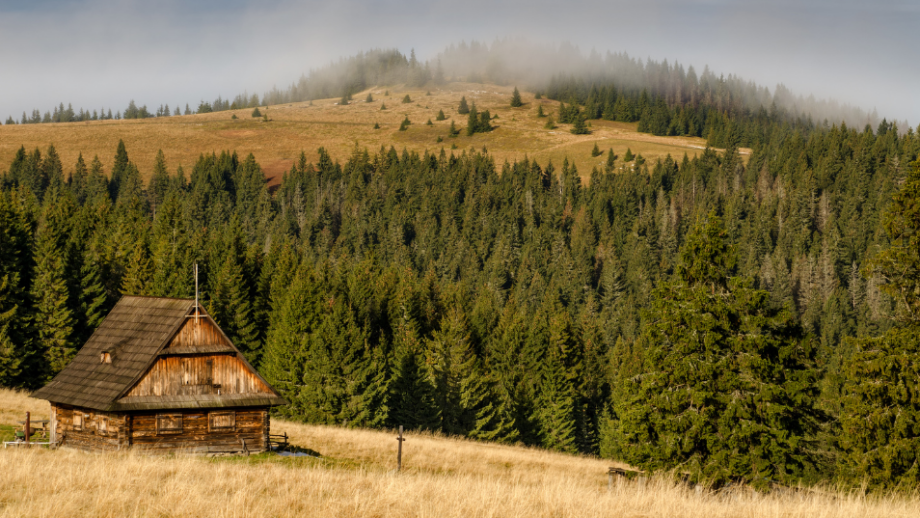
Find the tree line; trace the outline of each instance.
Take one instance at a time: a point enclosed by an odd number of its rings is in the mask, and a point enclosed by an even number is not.
[[[613,457],[650,469],[678,469],[704,481],[761,483],[829,480],[915,488],[918,481],[918,392],[914,268],[917,263],[914,203],[920,193],[920,135],[840,126],[770,132],[745,162],[736,147],[627,167],[612,157],[583,178],[572,164],[496,163],[488,154],[355,149],[342,163],[320,148],[316,164],[302,154],[272,193],[255,158],[230,152],[203,154],[191,170],[170,170],[161,152],[146,183],[120,143],[111,170],[81,156],[66,172],[55,149],[19,151],[0,181],[0,384],[34,389],[60,372],[122,294],[193,297],[192,264],[200,264],[203,302],[234,343],[292,403],[277,412],[287,418],[338,425],[438,430],[462,436]]]

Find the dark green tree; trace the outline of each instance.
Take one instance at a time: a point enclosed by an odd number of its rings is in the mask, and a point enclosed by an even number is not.
[[[512,97],[510,103],[511,107],[520,107],[524,105],[521,98],[520,93],[516,86],[513,91]]]
[[[464,95],[462,97],[459,105],[458,112],[460,114],[468,114],[470,110]]]
[[[734,260],[722,222],[712,215],[696,224],[682,250],[677,280],[658,287],[652,307],[645,319],[649,323],[634,346],[642,360],[639,369],[618,372],[614,405],[615,416],[607,424],[601,452],[652,470],[678,469],[692,474],[693,478],[723,483],[739,479],[762,487],[768,479],[790,484],[813,472],[817,463],[812,444],[821,415],[815,408],[817,393],[816,348],[789,312],[771,309],[768,292],[752,289],[750,280],[732,276]]]

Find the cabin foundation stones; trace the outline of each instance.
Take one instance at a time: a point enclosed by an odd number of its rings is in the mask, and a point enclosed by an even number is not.
[[[51,402],[50,442],[55,445],[90,451],[109,451],[129,448],[151,453],[249,454],[270,450],[271,444],[269,408],[287,403],[258,373],[195,300],[125,296],[117,304],[68,366],[34,396]]]

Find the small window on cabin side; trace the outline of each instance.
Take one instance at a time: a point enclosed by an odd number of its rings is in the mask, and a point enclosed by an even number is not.
[[[183,430],[182,414],[157,414],[157,434],[177,434],[182,432]]]
[[[74,411],[73,416],[73,431],[82,431],[84,426],[84,414],[81,412]]]
[[[230,432],[235,431],[235,412],[231,411],[226,411],[222,412],[209,412],[209,432]]]
[[[112,360],[111,353],[107,351],[105,351],[101,353],[100,358],[101,363],[111,364]]]
[[[104,416],[96,416],[96,431],[98,435],[108,435],[108,427],[109,423],[108,417]]]

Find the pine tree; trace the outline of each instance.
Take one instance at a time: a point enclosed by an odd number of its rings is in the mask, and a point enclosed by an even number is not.
[[[78,205],[82,205],[85,201],[87,196],[88,174],[87,167],[81,153],[80,153],[70,179],[70,187]]]
[[[66,366],[76,353],[78,344],[74,343],[74,316],[69,304],[69,294],[67,286],[66,255],[53,231],[46,222],[37,239],[35,255],[35,279],[32,290],[31,297],[34,302],[33,325],[36,341],[42,349],[44,358],[41,377],[35,379],[39,384],[50,379]]]
[[[399,131],[406,131],[411,123],[407,115],[406,115],[404,119],[401,123],[399,127]]]
[[[572,129],[569,131],[573,134],[579,135],[583,135],[590,134],[591,132],[587,125],[583,114],[580,114],[575,117]]]
[[[412,101],[409,95],[410,94],[406,94],[402,100],[402,103],[405,104],[411,103]]]
[[[350,91],[346,90],[339,102],[338,104],[343,106],[345,105],[349,105],[349,101],[351,97]]]
[[[435,388],[430,381],[428,372],[423,363],[424,355],[418,326],[416,302],[410,297],[400,293],[394,302],[395,308],[393,336],[394,352],[392,379],[389,385],[388,407],[389,405],[388,423],[391,427],[404,426],[411,430],[436,430],[440,428],[441,420],[440,412],[436,402]]]
[[[476,108],[475,103],[473,103],[471,108],[469,108],[468,113],[468,119],[466,131],[466,136],[471,136],[478,132],[480,124],[480,119],[479,114]]]
[[[22,359],[25,355],[21,343],[16,343],[12,335],[14,323],[19,307],[11,300],[9,275],[4,275],[0,280],[0,386],[9,387],[16,386],[20,379]]]
[[[110,194],[112,201],[117,200],[124,179],[124,175],[129,163],[128,155],[123,140],[119,140],[112,170],[110,176],[109,186],[110,188]]]
[[[557,127],[552,116],[549,116],[546,122],[543,127],[548,130],[556,129]]]
[[[863,337],[849,340],[849,345],[856,350],[842,367],[844,383],[840,417],[841,431],[839,438],[841,452],[838,470],[845,480],[886,488],[896,487],[913,488],[920,482],[920,432],[920,391],[918,385],[920,378],[920,297],[915,290],[920,286],[915,272],[920,271],[920,255],[916,248],[920,240],[920,208],[916,202],[920,197],[920,162],[915,162],[904,184],[894,196],[884,219],[884,224],[891,246],[875,255],[866,273],[887,280],[881,289],[898,302],[895,326],[878,338]]]
[[[170,181],[169,174],[167,170],[165,157],[162,150],[158,150],[155,160],[153,175],[150,180],[147,192],[153,212],[156,213],[157,209],[162,203],[169,189]]]
[[[150,294],[151,283],[153,275],[153,270],[151,261],[146,247],[142,242],[138,242],[135,246],[129,258],[121,284],[121,293],[125,295],[132,295],[145,296]]]
[[[443,111],[444,110],[439,110],[438,115],[437,113],[436,119],[437,121],[441,121],[446,120],[446,117]]]
[[[539,118],[543,118],[547,116],[546,115],[544,112],[542,104],[538,105],[537,113],[537,117]]]
[[[614,397],[614,418],[606,425],[601,452],[649,469],[665,470],[679,467],[696,478],[720,483],[739,479],[762,486],[766,478],[792,484],[817,466],[812,444],[821,415],[815,408],[817,392],[815,361],[816,349],[791,314],[770,309],[767,292],[750,288],[750,280],[730,276],[735,263],[721,221],[713,215],[697,224],[682,249],[677,282],[663,284],[656,292],[652,308],[645,318],[648,324],[635,347],[643,359],[638,372],[619,371]]]
[[[372,94],[369,92],[365,100],[366,103],[370,103],[374,101]]]
[[[624,161],[628,163],[629,162],[633,161],[635,158],[630,148],[628,148],[624,156]]]
[[[85,343],[96,329],[102,322],[110,308],[109,300],[102,277],[101,269],[96,259],[92,257],[84,257],[79,274],[80,278],[78,299],[77,320],[75,327],[75,342],[79,344]]]
[[[460,114],[468,114],[470,110],[464,95],[461,99],[458,110],[459,115]]]
[[[512,97],[510,103],[511,107],[520,107],[524,105],[521,98],[520,93],[516,86],[513,91]]]
[[[251,117],[255,118],[262,117],[262,114],[258,107],[255,107],[252,112],[251,115]]]
[[[456,127],[455,121],[451,120],[451,125],[449,129],[449,137],[456,137],[460,134],[460,129]]]
[[[292,418],[299,418],[313,409],[304,408],[300,402],[305,370],[309,349],[309,334],[318,327],[323,311],[320,302],[320,295],[313,271],[301,268],[292,279],[272,309],[268,334],[266,338],[264,355],[260,367],[267,381],[292,403],[288,406],[279,408],[279,414]]]
[[[592,150],[591,155],[593,157],[597,157],[601,155],[602,154],[597,144],[597,142],[595,142],[595,144]]]
[[[612,148],[609,148],[605,165],[607,172],[611,172],[615,166],[615,162],[618,157],[613,153]]]

